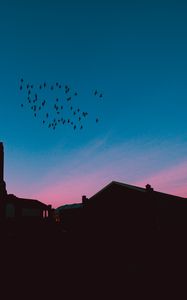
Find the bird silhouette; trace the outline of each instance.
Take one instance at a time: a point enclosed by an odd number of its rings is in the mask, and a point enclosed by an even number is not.
[[[18,86],[19,90],[25,89],[27,93],[26,98],[26,104],[30,107],[28,108],[33,110],[33,116],[40,118],[41,116],[40,111],[45,109],[44,106],[49,108],[44,114],[44,118],[41,119],[41,123],[47,123],[48,127],[55,129],[61,122],[63,125],[66,123],[73,125],[71,129],[79,129],[77,128],[83,129],[82,122],[80,121],[88,116],[88,112],[81,109],[79,107],[76,109],[72,106],[69,107],[67,102],[73,99],[73,97],[78,95],[77,91],[70,93],[68,93],[72,91],[68,85],[62,85],[57,81],[51,84],[46,84],[46,81],[42,81],[41,80],[42,84],[34,85],[28,82],[24,82],[21,78],[21,82]],[[41,99],[39,93],[37,94],[37,88],[41,90],[40,94],[42,94],[42,90],[48,86],[51,90],[55,90],[57,86],[60,90],[63,86],[62,92],[67,94],[65,99],[66,101],[62,103],[61,101],[64,100],[60,95],[56,95],[54,99],[55,101],[51,103],[48,99],[44,100]],[[100,98],[103,98],[103,93],[96,89],[92,91],[94,95]],[[72,112],[72,116],[78,116],[74,118],[69,115],[65,108],[67,108]],[[50,122],[49,116],[53,117],[57,118]],[[98,117],[95,117],[95,122],[97,123],[100,121]],[[23,107],[26,105],[24,103],[20,103],[21,107]],[[63,112],[63,119],[62,117]],[[46,91],[47,93],[47,88]]]
[[[24,80],[23,79],[22,77],[20,81],[23,83]]]

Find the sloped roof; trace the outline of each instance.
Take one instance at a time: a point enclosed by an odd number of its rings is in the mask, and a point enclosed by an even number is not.
[[[26,206],[39,207],[47,208],[49,206],[43,203],[38,200],[34,199],[21,198],[16,196],[12,194],[8,194],[7,197],[7,201],[9,201],[21,204]]]
[[[83,204],[81,203],[75,203],[73,204],[67,204],[59,207],[55,210],[60,211],[64,210],[73,209],[82,208],[83,206]]]
[[[93,198],[105,190],[114,185],[119,186],[132,190],[138,191],[143,193],[147,193],[147,189],[145,188],[140,187],[128,184],[115,181],[113,181],[111,182],[95,194],[89,198],[89,200]],[[165,193],[156,191],[153,190],[153,193],[158,195],[159,196],[166,197],[170,197],[177,199],[181,199],[186,200],[186,198],[181,197]]]

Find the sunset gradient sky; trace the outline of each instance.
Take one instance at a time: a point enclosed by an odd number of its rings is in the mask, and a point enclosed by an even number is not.
[[[94,1],[76,0],[61,1],[57,0],[2,0],[0,7],[0,34],[1,38],[0,57],[1,82],[0,95],[0,139],[5,145],[5,177],[8,192],[21,197],[34,198],[57,207],[63,204],[80,202],[83,194],[91,196],[112,180],[143,186],[149,182],[156,190],[187,197],[187,58],[187,1],[163,0]],[[75,131],[65,125],[52,131],[41,124],[41,120],[34,118],[29,109],[22,109],[20,105],[24,98],[19,89],[19,82],[22,77],[28,82],[35,84],[45,81],[52,83],[59,81],[70,86],[78,92],[75,102],[89,112],[89,116],[98,115],[101,120],[97,125],[90,116],[83,131]],[[104,96],[102,100],[94,98],[93,93],[95,89],[102,91]]]

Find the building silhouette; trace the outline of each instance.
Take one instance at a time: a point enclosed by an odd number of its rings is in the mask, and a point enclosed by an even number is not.
[[[172,195],[156,191],[148,184],[143,188],[123,183],[113,181],[106,186],[94,195],[88,199],[84,195],[82,201],[86,211],[86,223],[92,228],[100,230],[102,229],[110,232],[115,231],[116,233],[122,231],[131,236],[148,236],[152,233],[161,232],[170,232],[173,234],[179,231],[183,231],[187,229],[187,199],[185,198]]]
[[[0,220],[13,221],[34,220],[42,220],[50,217],[51,215],[51,205],[47,205],[37,200],[32,199],[20,198],[12,194],[8,194],[6,188],[6,184],[4,178],[4,149],[2,141],[0,144]]]

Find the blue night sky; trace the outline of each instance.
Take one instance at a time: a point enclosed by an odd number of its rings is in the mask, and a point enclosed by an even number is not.
[[[187,126],[186,122],[187,98],[187,1],[154,1],[101,1],[81,1],[71,0],[65,1],[7,0],[0,3],[0,35],[1,39],[0,56],[1,83],[0,94],[1,107],[0,112],[0,136],[5,148],[5,177],[8,192],[19,196],[38,199],[55,207],[67,203],[79,202],[83,194],[90,196],[112,180],[143,186],[148,182],[157,190],[187,197]],[[25,91],[19,91],[20,78],[37,86],[45,81],[51,84],[59,82],[70,87],[79,94],[71,100],[74,107],[79,107],[89,113],[85,121],[83,130],[73,130],[72,126],[62,125],[53,130],[42,124],[42,119],[34,116],[26,102]],[[49,101],[56,96],[55,91],[46,90],[44,97]],[[102,99],[93,95],[95,89],[104,94]],[[95,122],[95,117],[99,117],[99,123]]]

